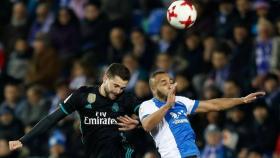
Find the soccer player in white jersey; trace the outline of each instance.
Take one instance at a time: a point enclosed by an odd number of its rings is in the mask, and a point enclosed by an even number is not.
[[[265,95],[265,92],[258,92],[249,94],[245,97],[239,98],[221,98],[204,101],[194,100],[181,96],[175,96],[176,83],[173,83],[173,81],[170,77],[167,72],[163,71],[157,71],[151,75],[150,80],[150,87],[152,91],[153,95],[152,99],[144,102],[140,105],[139,116],[142,123],[143,128],[150,133],[153,137],[155,141],[160,154],[162,158],[194,158],[199,157],[200,153],[198,148],[195,143],[195,134],[190,124],[188,119],[188,115],[201,112],[215,111],[219,111],[227,109],[236,106],[236,105],[249,103],[255,100],[259,96]]]

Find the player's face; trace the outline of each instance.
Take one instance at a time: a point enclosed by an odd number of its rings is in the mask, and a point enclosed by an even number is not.
[[[122,79],[118,76],[116,76],[112,78],[106,77],[105,78],[105,90],[106,96],[110,98],[111,100],[115,100],[117,97],[123,93],[127,85],[128,81]]]
[[[160,74],[155,77],[156,83],[156,92],[159,97],[163,97],[165,98],[167,97],[169,92],[171,88],[171,86],[174,82],[167,73],[165,74]]]

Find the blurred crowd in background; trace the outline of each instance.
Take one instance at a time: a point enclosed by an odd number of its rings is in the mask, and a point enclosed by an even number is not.
[[[128,67],[132,75],[127,87],[127,91],[132,92],[142,101],[152,98],[148,83],[149,73],[157,69],[162,69],[168,71],[178,84],[177,89],[177,94],[194,99],[210,99],[218,97],[240,97],[250,92],[263,90],[268,94],[251,105],[240,106],[223,112],[210,112],[206,114],[197,114],[189,118],[197,135],[197,143],[200,149],[202,158],[245,158],[280,157],[280,26],[280,0],[193,0],[198,16],[194,25],[189,30],[176,30],[166,22],[166,9],[172,0],[17,0],[0,0],[0,147],[0,157],[17,157],[84,158],[83,145],[80,140],[79,119],[74,115],[67,118],[58,123],[53,129],[28,143],[23,150],[11,153],[8,148],[8,140],[18,139],[32,128],[42,118],[56,109],[59,102],[63,100],[73,91],[83,85],[99,84],[102,79],[102,74],[107,65],[116,62],[122,63]],[[137,157],[142,157],[147,151],[141,141],[136,141],[143,149]],[[136,134],[134,138],[142,136]],[[150,153],[145,157],[151,157]]]

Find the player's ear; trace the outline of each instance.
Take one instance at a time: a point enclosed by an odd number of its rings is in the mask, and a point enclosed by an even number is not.
[[[103,82],[104,82],[108,79],[108,75],[105,73],[103,76]]]

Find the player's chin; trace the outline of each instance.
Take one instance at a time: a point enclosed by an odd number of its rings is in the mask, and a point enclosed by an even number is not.
[[[109,93],[109,97],[111,100],[115,100],[117,97],[117,95],[111,93],[110,95]]]

